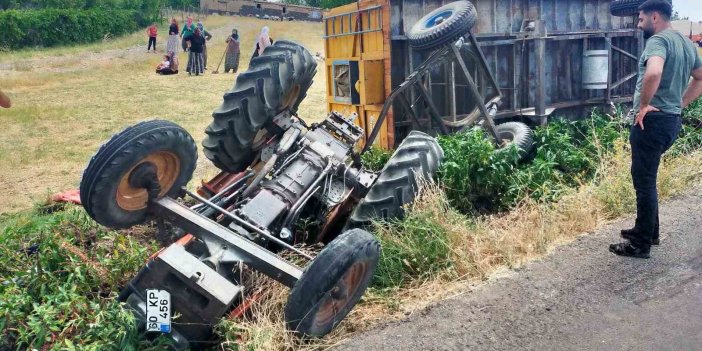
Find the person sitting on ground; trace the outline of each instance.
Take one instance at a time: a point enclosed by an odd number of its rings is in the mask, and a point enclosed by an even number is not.
[[[164,60],[158,65],[156,69],[156,73],[163,75],[170,75],[178,73],[178,64],[177,55],[172,51],[165,55],[164,56]]]
[[[6,108],[10,108],[11,106],[11,101],[9,97],[0,90],[0,107]]]
[[[227,37],[225,42],[227,43],[226,54],[225,60],[224,73],[228,73],[230,69],[235,73],[237,73],[239,64],[240,54],[240,48],[239,37],[237,29],[233,29],[231,35]]]

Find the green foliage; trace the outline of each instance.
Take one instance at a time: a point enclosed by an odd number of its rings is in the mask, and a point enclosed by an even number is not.
[[[134,11],[122,10],[93,9],[89,10],[61,9],[45,9],[43,10],[12,10],[0,12],[0,23],[3,23],[3,34],[0,38],[0,47],[12,49],[31,46],[45,46],[66,45],[91,42],[102,39],[107,34],[114,36],[132,32],[137,29]]]
[[[678,138],[671,148],[669,153],[675,156],[687,154],[697,150],[702,149],[702,98],[700,98],[690,104],[683,112],[683,126]]]
[[[373,281],[373,288],[388,289],[396,288],[412,281],[419,281],[433,277],[451,267],[450,255],[451,251],[446,230],[437,220],[431,211],[418,210],[409,212],[404,219],[390,223],[380,223],[376,225],[377,236],[382,248],[381,255]]]
[[[317,6],[323,8],[328,9],[356,2],[352,0],[322,0],[318,2],[320,2],[320,6]]]
[[[134,350],[150,347],[136,328],[132,315],[116,301],[118,290],[142,266],[145,258],[156,248],[116,232],[108,231],[94,223],[82,209],[73,207],[67,210],[49,214],[32,213],[0,218],[0,329],[9,349],[76,350]]]
[[[365,153],[361,157],[363,166],[370,170],[375,171],[380,171],[389,160],[393,152],[388,151],[376,146],[373,146]]]
[[[626,137],[626,131],[620,123],[600,114],[593,114],[590,118],[574,122],[563,120],[552,122],[546,126],[535,130],[535,158],[527,163],[518,163],[516,148],[496,152],[494,147],[480,129],[438,138],[445,153],[445,160],[440,171],[440,179],[453,206],[465,213],[501,211],[510,208],[523,199],[528,197],[538,201],[554,201],[570,188],[575,187],[583,182],[592,180],[603,156],[613,149],[615,140]]]

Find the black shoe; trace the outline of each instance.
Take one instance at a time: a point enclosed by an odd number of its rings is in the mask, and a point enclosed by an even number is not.
[[[631,240],[636,238],[636,232],[633,228],[631,229],[625,229],[621,230],[621,237],[623,238],[631,241]],[[660,245],[660,241],[659,237],[656,237],[652,239],[652,245]]]
[[[609,251],[617,255],[622,256],[638,258],[650,258],[650,248],[640,247],[627,242],[623,243],[609,245]]]

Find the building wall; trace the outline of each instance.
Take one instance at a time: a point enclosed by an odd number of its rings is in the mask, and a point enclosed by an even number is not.
[[[264,17],[262,16],[279,17],[289,19],[313,21],[322,21],[322,13],[321,9],[309,7],[257,1],[237,0],[200,0],[200,9],[211,13],[216,12],[223,14],[237,14],[243,16],[255,16]]]

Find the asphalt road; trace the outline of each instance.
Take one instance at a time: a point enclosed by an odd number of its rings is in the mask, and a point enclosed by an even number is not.
[[[632,225],[633,217],[617,221],[556,250],[544,259],[490,281],[459,297],[441,302],[402,321],[392,323],[359,335],[336,349],[343,350],[658,350],[702,350],[702,190],[691,193],[661,205],[661,246],[652,248],[652,258],[647,260],[618,257],[608,252],[608,244],[619,241],[618,231]]]

